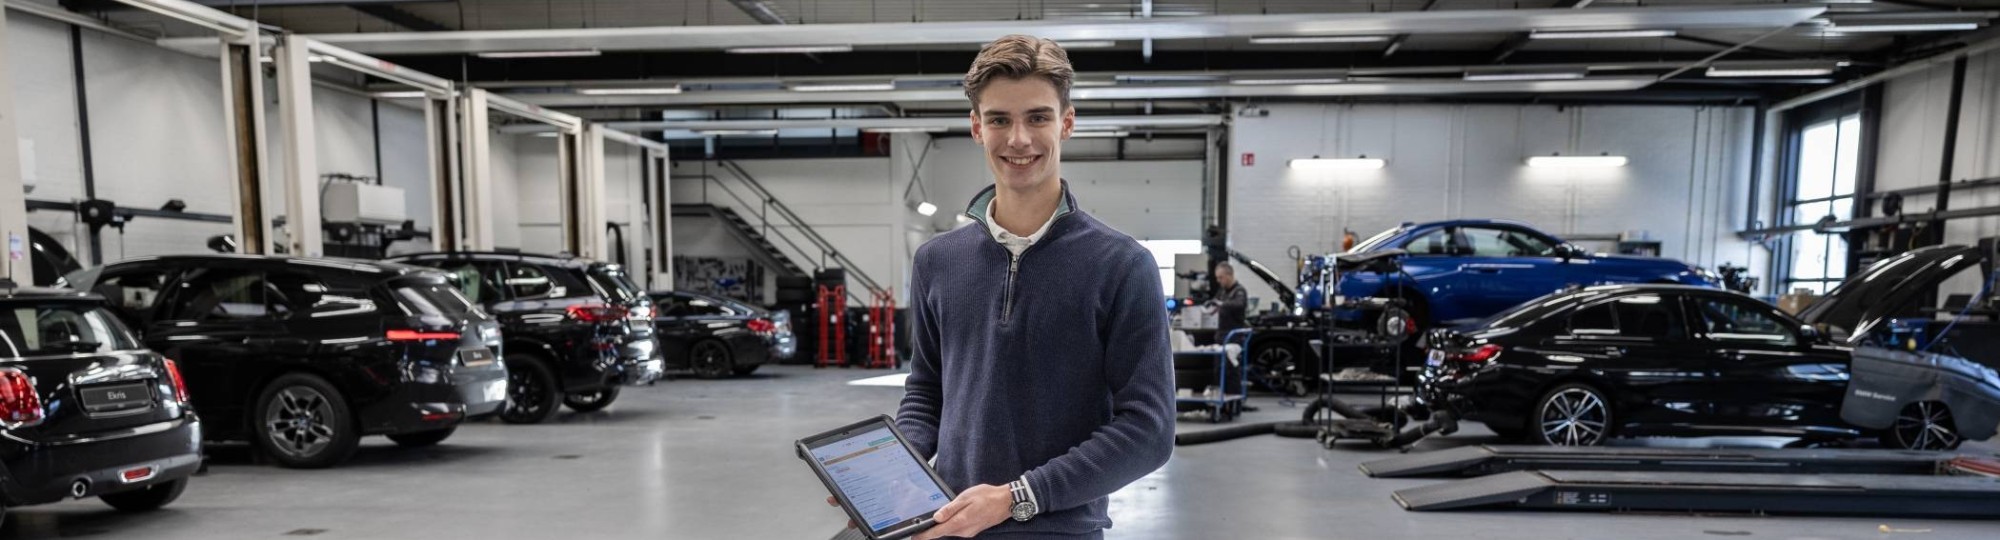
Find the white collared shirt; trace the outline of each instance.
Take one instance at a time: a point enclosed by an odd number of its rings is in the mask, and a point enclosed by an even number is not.
[[[985,222],[991,236],[1000,243],[1015,257],[1019,257],[1026,249],[1046,236],[1056,216],[1061,213],[1059,208],[1034,232],[1026,237],[1021,237],[1010,232],[998,224],[993,215],[993,203],[988,203],[986,209]]]

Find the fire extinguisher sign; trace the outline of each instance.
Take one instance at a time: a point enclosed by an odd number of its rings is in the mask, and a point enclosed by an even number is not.
[[[1246,152],[1242,154],[1241,161],[1242,166],[1247,167],[1255,166],[1255,154],[1250,152]]]

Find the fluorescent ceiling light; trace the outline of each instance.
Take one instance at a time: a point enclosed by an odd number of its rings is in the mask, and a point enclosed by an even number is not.
[[[1876,24],[1862,23],[1842,24],[1837,22],[1824,28],[1826,31],[1844,33],[1893,32],[1965,31],[1976,30],[1981,26],[1975,22],[1902,23],[1892,23]]]
[[[930,216],[934,215],[938,208],[933,204],[928,202],[922,202],[917,205],[916,209],[918,213],[924,216]]]
[[[1388,41],[1393,36],[1381,35],[1340,35],[1338,36],[1254,36],[1249,38],[1249,42],[1253,44],[1309,44],[1332,43],[1372,43]]]
[[[669,86],[641,87],[613,87],[577,88],[573,91],[579,94],[588,95],[669,95],[682,93],[682,89],[678,84]]]
[[[422,98],[427,96],[426,92],[421,90],[412,90],[410,91],[388,91],[374,92],[370,93],[371,97],[382,99],[399,99]]]
[[[1641,29],[1637,30],[1602,30],[1580,31],[1534,31],[1529,36],[1534,39],[1592,39],[1672,37],[1677,35],[1677,31],[1669,29]]]
[[[940,133],[949,131],[948,128],[936,127],[892,127],[888,128],[866,128],[862,131],[873,133]]]
[[[1493,69],[1467,70],[1462,78],[1467,81],[1529,81],[1552,80],[1574,80],[1586,78],[1587,69],[1578,68],[1576,69],[1559,69],[1555,70],[1547,69]]]
[[[1708,77],[1793,77],[1822,76],[1832,74],[1840,64],[1832,62],[1718,62],[1711,65],[1706,72]]]
[[[1627,164],[1628,158],[1624,156],[1600,155],[1602,156],[1536,156],[1527,158],[1526,162],[1528,166],[1540,168],[1590,168],[1621,167]]]
[[[784,46],[762,47],[742,47],[725,49],[726,53],[735,54],[803,54],[826,53],[845,53],[853,51],[851,45],[839,45],[837,46]]]
[[[1094,48],[1106,48],[1116,46],[1117,41],[1111,40],[1080,40],[1078,41],[1058,41],[1058,45],[1065,49]]]
[[[1331,170],[1373,170],[1383,168],[1386,164],[1386,160],[1374,158],[1316,158],[1293,159],[1288,161],[1288,166],[1293,169],[1322,171]]]
[[[1072,133],[1071,138],[1120,138],[1129,136],[1131,132],[1125,131],[1076,131]]]
[[[1328,77],[1326,78],[1269,79],[1234,79],[1229,82],[1236,85],[1275,85],[1298,84],[1336,84],[1346,82],[1346,77]]]
[[[701,135],[710,136],[730,136],[734,135],[757,136],[768,136],[777,134],[777,130],[773,129],[723,129],[719,130],[695,130],[694,132]]]
[[[789,87],[791,91],[806,92],[828,92],[851,91],[891,91],[897,89],[893,82],[885,83],[840,83],[818,84],[796,84]]]
[[[1220,76],[1216,75],[1196,74],[1144,74],[1140,75],[1119,75],[1114,78],[1117,82],[1148,83],[1172,83],[1195,82],[1210,82],[1219,80]]]
[[[554,138],[558,137],[562,134],[557,131],[548,131],[544,132],[537,132],[533,135],[537,137],[548,138]]]
[[[578,57],[592,57],[602,55],[601,51],[594,49],[574,49],[570,50],[510,51],[477,52],[476,57],[491,59],[543,58]]]
[[[312,54],[308,56],[309,62],[325,62],[331,60],[331,57],[324,55]]]

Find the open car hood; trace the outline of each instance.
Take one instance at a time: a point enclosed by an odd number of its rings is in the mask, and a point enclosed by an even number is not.
[[[1283,282],[1269,269],[1260,263],[1235,250],[1232,249],[1228,251],[1230,258],[1242,264],[1269,286],[1276,291],[1279,297],[1280,304],[1289,309],[1294,306],[1297,297],[1294,289]]]
[[[1955,245],[1944,245],[1920,248],[1877,262],[1845,282],[1801,312],[1800,317],[1803,322],[1820,328],[1835,339],[1855,343],[1887,324],[1889,319],[1912,312],[1916,300],[1943,281],[1967,269],[1980,267],[1982,258],[1977,248]]]

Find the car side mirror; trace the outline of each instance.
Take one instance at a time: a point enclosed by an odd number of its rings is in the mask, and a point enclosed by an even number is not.
[[[1563,244],[1557,247],[1558,255],[1565,261],[1580,258],[1587,258],[1588,254],[1579,247],[1572,244]]]
[[[1816,343],[1825,341],[1826,337],[1819,329],[1811,325],[1801,325],[1799,332],[1804,341]]]

